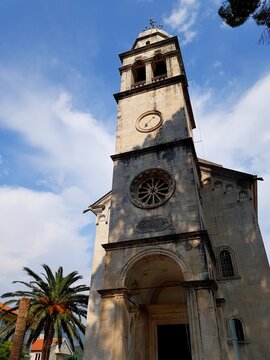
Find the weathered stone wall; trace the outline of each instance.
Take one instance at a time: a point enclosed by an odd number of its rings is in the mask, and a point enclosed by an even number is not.
[[[192,136],[186,117],[185,103],[181,83],[169,86],[155,89],[141,93],[119,100],[118,113],[118,121],[116,139],[116,153],[120,153],[140,148],[164,143]],[[160,111],[163,121],[162,126],[151,132],[141,132],[136,129],[136,122],[140,115],[150,110],[155,110]],[[136,106],[133,105],[135,101]]]
[[[230,337],[228,321],[234,318],[241,320],[246,341],[239,345],[240,355],[244,359],[267,359],[269,355],[269,344],[267,339],[270,329],[270,280],[269,267],[254,207],[254,195],[251,189],[251,184],[231,178],[226,178],[226,169],[223,177],[212,175],[202,189],[203,205],[207,229],[214,249],[217,256],[218,297],[225,299],[222,307],[226,331],[225,336]],[[235,275],[229,279],[222,277],[219,264],[219,249],[231,249]],[[232,348],[229,342],[230,358],[233,359]],[[203,178],[209,178],[209,172],[204,172]]]
[[[143,238],[149,236],[155,236],[169,234],[182,233],[192,231],[196,231],[201,229],[201,215],[199,210],[200,204],[196,187],[196,181],[193,170],[193,159],[189,147],[179,146],[175,146],[168,149],[143,154],[115,161],[112,195],[112,209],[110,227],[109,242],[116,242]],[[161,206],[151,209],[143,209],[133,205],[130,199],[130,187],[134,178],[143,171],[153,168],[157,168],[165,170],[173,179],[175,183],[175,189],[170,199]],[[167,226],[161,231],[154,231],[148,232],[147,229],[138,229],[139,223],[144,219],[149,219],[151,218],[164,218],[167,222]]]

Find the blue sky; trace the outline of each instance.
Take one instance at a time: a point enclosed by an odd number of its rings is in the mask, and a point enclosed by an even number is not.
[[[82,215],[82,210],[109,190],[111,185],[112,165],[109,155],[114,153],[114,135],[116,123],[116,104],[111,94],[119,91],[120,79],[118,69],[120,65],[118,54],[130,49],[137,36],[153,17],[168,32],[179,37],[189,83],[190,94],[197,125],[195,132],[198,155],[226,166],[262,176],[265,181],[259,184],[259,218],[267,250],[270,256],[270,228],[268,218],[269,211],[270,157],[269,151],[270,135],[269,115],[270,73],[270,45],[260,46],[258,42],[262,30],[250,21],[236,30],[225,26],[217,14],[220,0],[126,0],[93,2],[86,0],[0,0],[0,235],[0,293],[10,289],[12,280],[23,279],[22,266],[28,266],[40,272],[40,264],[46,263],[53,268],[63,265],[66,271],[79,270],[88,284],[95,228],[92,214]]]

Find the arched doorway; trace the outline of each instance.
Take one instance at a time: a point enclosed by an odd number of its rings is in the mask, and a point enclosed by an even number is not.
[[[184,276],[179,265],[176,261],[168,256],[159,253],[142,257],[135,262],[129,269],[126,275],[125,285],[130,295],[130,301],[129,312],[130,316],[129,323],[128,359],[137,359],[166,360],[176,358],[187,360],[191,360],[191,348],[190,341],[186,291],[182,285],[184,280]]]

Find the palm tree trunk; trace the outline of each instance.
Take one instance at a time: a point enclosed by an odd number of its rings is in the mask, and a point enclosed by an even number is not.
[[[26,328],[26,313],[29,307],[30,303],[30,299],[28,298],[22,298],[20,301],[16,323],[15,330],[12,342],[11,351],[10,353],[9,360],[18,360],[20,359],[22,350],[24,337]]]
[[[50,352],[53,339],[54,331],[53,321],[49,321],[45,326],[44,336],[44,340],[43,344],[41,360],[49,360]]]

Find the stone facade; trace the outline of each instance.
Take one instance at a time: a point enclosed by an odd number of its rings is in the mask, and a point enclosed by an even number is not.
[[[197,158],[192,137],[192,130],[195,125],[187,87],[187,80],[177,38],[157,28],[152,28],[140,34],[130,51],[121,54],[121,90],[115,96],[118,106],[118,116],[115,153],[112,157],[114,164],[112,191],[89,207],[97,217],[97,229],[93,260],[84,360],[160,360],[172,358],[172,354],[182,359],[267,359],[269,355],[268,335],[270,328],[270,285],[269,268],[257,220],[257,209],[256,176],[231,170]]]

